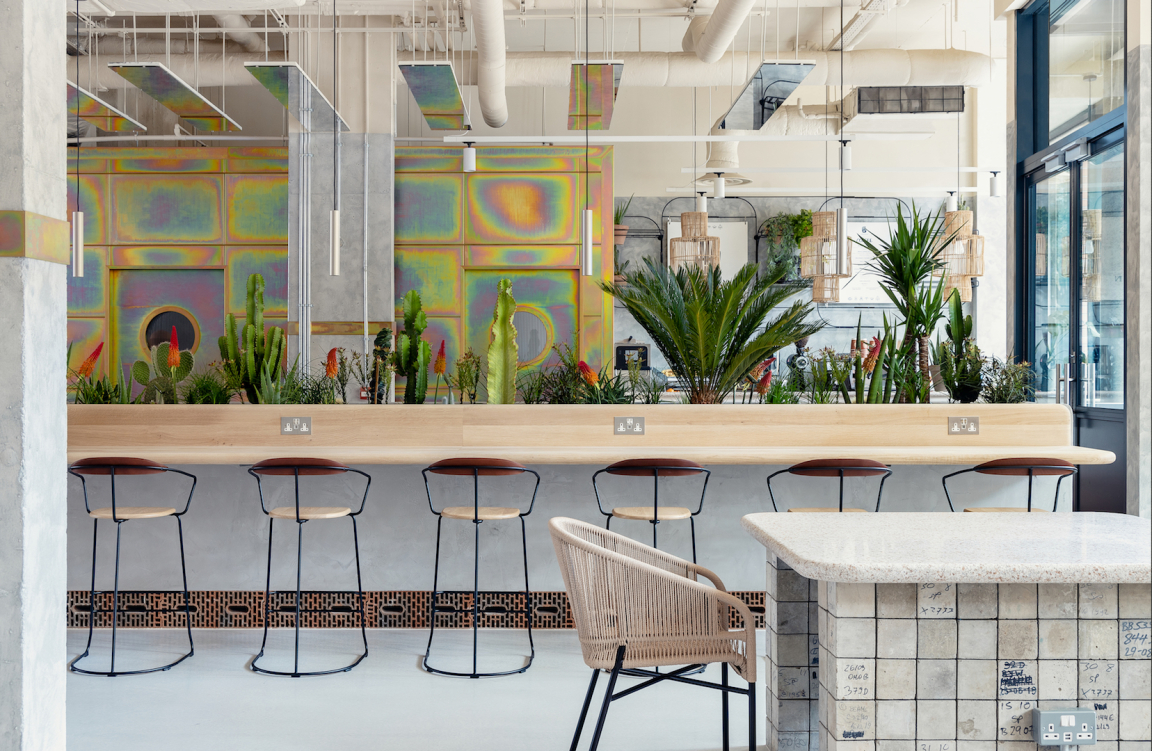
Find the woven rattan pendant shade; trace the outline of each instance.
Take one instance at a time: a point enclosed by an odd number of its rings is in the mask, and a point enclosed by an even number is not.
[[[707,236],[707,222],[708,216],[706,212],[686,212],[681,214],[682,237],[669,240],[669,266],[674,272],[684,267],[694,266],[709,270],[718,266],[720,262],[720,254],[719,237]]]
[[[944,286],[944,293],[947,298],[954,288],[959,291],[961,301],[970,302],[972,298],[971,278],[982,276],[984,272],[984,238],[972,232],[972,211],[951,211],[946,213],[941,239],[954,235],[953,241],[938,246],[937,254],[944,267],[935,275],[947,274]]]
[[[800,245],[801,276],[813,279],[812,298],[814,302],[839,302],[839,279],[851,276],[851,252],[847,254],[842,267],[838,271],[837,246],[837,221],[836,212],[813,212],[812,217],[813,234],[802,239]]]

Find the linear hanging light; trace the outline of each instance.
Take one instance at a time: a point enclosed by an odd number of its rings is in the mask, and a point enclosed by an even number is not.
[[[81,192],[80,187],[80,145],[77,141],[76,148],[75,173],[76,183],[76,211],[72,211],[71,236],[72,255],[71,260],[73,277],[84,277],[84,213],[80,209]],[[81,115],[81,100],[79,92],[74,100],[71,94],[73,89],[70,83],[69,88],[69,102],[75,101],[77,117]],[[79,50],[79,31],[80,25],[79,0],[77,0],[76,9],[76,17],[77,21],[75,47]],[[76,79],[79,80],[79,53],[76,57]],[[83,91],[76,87],[77,92]]]
[[[333,205],[330,218],[330,276],[337,276],[341,275],[340,264],[340,174],[339,170],[340,150],[340,130],[337,111],[339,91],[338,66],[338,46],[336,1],[332,0],[333,80]],[[367,205],[363,208],[367,212]]]
[[[590,206],[590,191],[589,158],[590,147],[589,134],[589,117],[583,117],[585,144],[585,207],[582,216],[581,272],[583,276],[594,276],[593,242],[594,238],[593,226],[594,218],[594,213]],[[589,111],[589,88],[587,77],[589,73],[588,59],[589,37],[589,15],[588,0],[585,0],[585,58],[582,72],[585,78],[583,89],[585,114]]]

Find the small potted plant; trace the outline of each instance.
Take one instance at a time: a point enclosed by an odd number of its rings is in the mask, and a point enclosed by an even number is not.
[[[629,227],[623,223],[626,213],[630,206],[634,194],[625,201],[621,200],[615,201],[614,214],[614,245],[619,246],[625,242]]]

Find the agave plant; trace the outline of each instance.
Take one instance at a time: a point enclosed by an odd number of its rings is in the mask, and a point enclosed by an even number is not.
[[[812,303],[795,302],[769,321],[771,310],[805,288],[803,283],[782,281],[788,270],[778,263],[757,279],[756,266],[747,265],[725,282],[718,268],[683,267],[674,273],[646,258],[647,269],[625,274],[624,284],[599,283],[603,290],[620,301],[650,336],[686,389],[689,403],[698,404],[721,403],[740,384],[752,369],[784,347],[819,330],[823,325],[805,322]]]

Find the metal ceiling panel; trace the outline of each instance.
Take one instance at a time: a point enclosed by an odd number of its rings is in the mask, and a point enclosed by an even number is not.
[[[607,130],[610,126],[616,96],[619,88],[623,66],[622,62],[606,62],[572,63],[572,75],[570,81],[570,101],[568,123],[568,130]]]
[[[757,130],[763,127],[775,112],[801,83],[816,65],[811,62],[774,62],[761,64],[760,68],[751,78],[718,126],[720,130]]]
[[[349,127],[316,85],[295,62],[245,62],[245,68],[282,104],[301,127],[310,132],[332,132],[335,119],[341,132],[348,132]]]
[[[111,132],[147,131],[147,127],[70,81],[67,84],[68,113],[75,113],[79,118],[104,131]]]
[[[115,62],[107,66],[165,107],[190,123],[198,130],[206,132],[239,131],[242,127],[163,64],[158,62]]]
[[[471,130],[470,120],[462,98],[462,94],[451,64],[446,61],[408,61],[398,63],[401,72],[413,97],[431,130]]]

